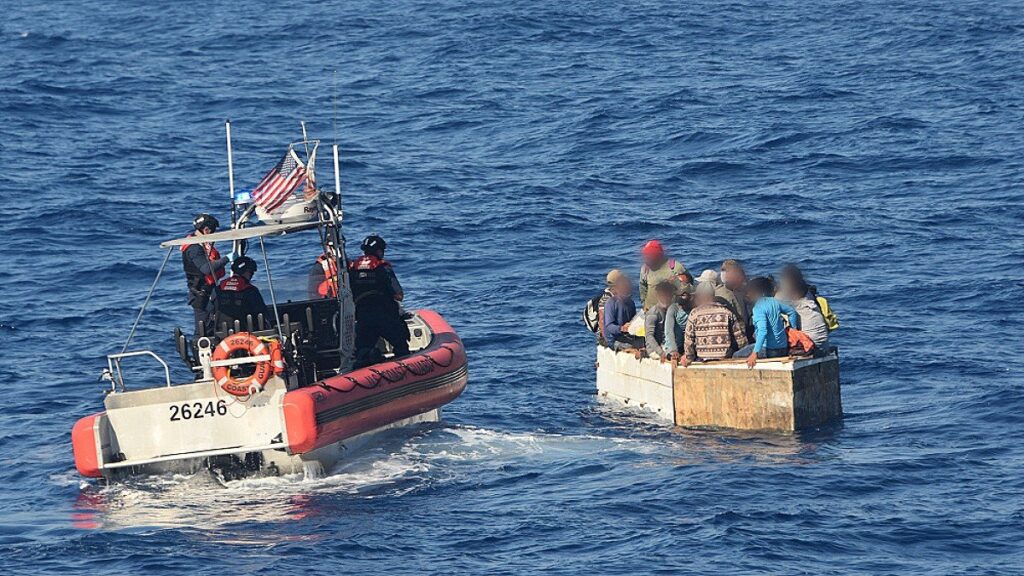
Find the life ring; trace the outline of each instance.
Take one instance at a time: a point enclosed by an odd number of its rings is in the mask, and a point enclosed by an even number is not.
[[[261,389],[275,371],[273,352],[274,345],[268,345],[251,333],[241,332],[229,336],[219,343],[211,356],[214,362],[230,359],[233,353],[244,351],[251,357],[266,355],[267,359],[255,361],[255,370],[251,375],[244,377],[235,377],[231,375],[230,366],[214,366],[212,371],[214,379],[226,392],[236,396],[247,396],[253,393],[252,388]],[[280,357],[280,346],[276,345],[277,352]]]

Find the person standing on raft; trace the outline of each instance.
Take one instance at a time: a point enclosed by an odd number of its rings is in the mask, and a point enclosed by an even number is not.
[[[382,337],[392,346],[395,358],[409,355],[409,329],[402,316],[399,304],[404,298],[404,294],[390,263],[383,259],[387,243],[379,235],[369,235],[361,244],[364,255],[350,262],[348,267],[355,306],[356,332],[356,366],[364,366],[375,362],[374,353],[378,340]]]
[[[213,335],[214,296],[216,285],[225,274],[225,267],[229,260],[227,257],[221,257],[212,242],[199,242],[181,246],[183,266],[188,290],[188,302],[194,312],[196,336]],[[218,220],[210,214],[202,213],[193,219],[194,232],[190,236],[199,237],[214,233],[219,226]]]

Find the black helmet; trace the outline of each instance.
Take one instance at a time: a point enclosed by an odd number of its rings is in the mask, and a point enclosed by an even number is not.
[[[378,250],[383,251],[387,249],[387,245],[384,239],[378,235],[373,234],[366,237],[363,241],[361,245],[363,252],[369,254]]]
[[[250,272],[255,273],[257,269],[257,264],[255,260],[246,256],[242,256],[234,260],[231,267],[233,274],[238,275]]]
[[[209,228],[215,231],[219,226],[219,221],[212,215],[205,213],[201,213],[194,218],[193,223],[195,230],[199,231],[205,228]]]

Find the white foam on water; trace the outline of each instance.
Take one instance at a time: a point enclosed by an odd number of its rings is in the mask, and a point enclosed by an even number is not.
[[[312,463],[304,472],[273,477],[253,477],[225,482],[208,472],[139,477],[101,487],[85,483],[91,494],[87,502],[78,506],[79,512],[93,511],[97,526],[112,528],[151,526],[187,526],[213,528],[240,522],[268,522],[283,521],[302,514],[295,503],[296,496],[337,494],[366,498],[387,498],[400,497],[428,486],[436,486],[477,475],[484,464],[487,468],[528,462],[534,464],[606,450],[621,450],[625,442],[631,450],[640,448],[639,443],[626,439],[524,432],[503,432],[467,426],[429,428],[410,435],[408,431],[396,430],[377,443],[362,448],[327,472]],[[66,485],[73,473],[55,478],[55,482]]]

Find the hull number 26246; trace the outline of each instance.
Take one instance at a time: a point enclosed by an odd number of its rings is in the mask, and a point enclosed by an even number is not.
[[[218,401],[196,402],[187,402],[182,404],[170,405],[170,421],[191,420],[226,415],[228,412],[225,400]]]

